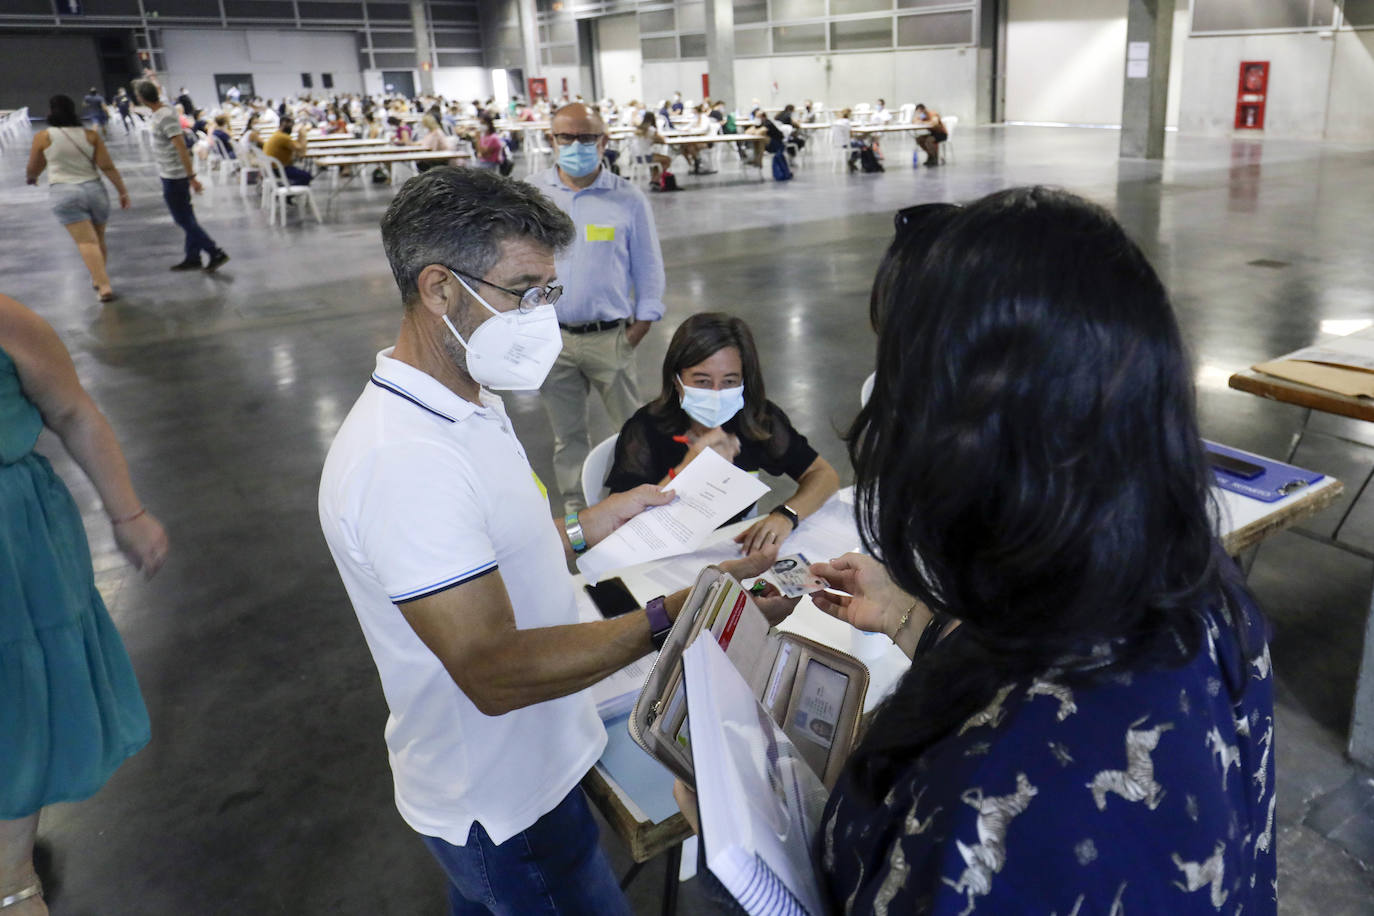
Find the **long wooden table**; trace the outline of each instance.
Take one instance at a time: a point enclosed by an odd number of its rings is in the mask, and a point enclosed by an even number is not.
[[[330,171],[330,188],[326,209],[327,213],[342,189],[369,166],[384,165],[388,169],[389,184],[395,184],[395,164],[400,163],[431,161],[442,161],[470,158],[467,154],[448,150],[435,151],[416,149],[391,147],[383,150],[342,153],[338,155],[321,157],[313,160],[317,168]],[[344,168],[352,169],[349,175],[342,174]]]
[[[1265,374],[1254,369],[1248,369],[1232,374],[1228,381],[1228,387],[1272,400],[1304,408],[1302,422],[1291,438],[1288,459],[1290,463],[1309,428],[1312,412],[1317,411],[1351,419],[1374,422],[1374,400],[1347,396],[1331,391]],[[1348,749],[1350,757],[1364,766],[1374,768],[1374,593],[1372,593],[1366,621],[1362,660],[1357,678]],[[1374,476],[1374,468],[1361,484],[1329,538],[1319,538],[1338,548],[1367,558],[1369,553],[1339,542],[1340,531]],[[1367,443],[1344,440],[1367,448]]]

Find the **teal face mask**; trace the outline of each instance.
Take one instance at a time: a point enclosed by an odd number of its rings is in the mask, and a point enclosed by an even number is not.
[[[558,165],[569,175],[575,178],[585,177],[593,172],[599,166],[601,157],[597,143],[574,142],[574,143],[559,147]]]

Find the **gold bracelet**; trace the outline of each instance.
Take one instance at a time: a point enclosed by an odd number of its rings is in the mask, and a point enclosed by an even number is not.
[[[920,602],[919,600],[914,602],[905,612],[900,619],[896,627],[890,636],[893,642],[895,643],[899,634],[909,621],[914,610]]]

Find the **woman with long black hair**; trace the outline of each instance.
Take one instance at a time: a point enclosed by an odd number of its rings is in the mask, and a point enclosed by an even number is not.
[[[829,800],[816,848],[823,888],[838,913],[1275,913],[1276,907],[1272,681],[1262,619],[1214,534],[1211,477],[1199,438],[1190,368],[1166,291],[1139,249],[1104,210],[1064,192],[1033,188],[1001,192],[905,232],[903,219],[874,285],[873,312],[880,329],[876,387],[850,433],[860,531],[872,558],[854,554],[814,567],[837,591],[818,595],[817,605],[862,629],[888,633],[914,662],[877,715]]]

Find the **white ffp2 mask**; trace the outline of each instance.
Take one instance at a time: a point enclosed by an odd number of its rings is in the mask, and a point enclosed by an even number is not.
[[[562,340],[555,310],[550,304],[527,311],[498,312],[458,275],[454,278],[493,316],[475,329],[468,340],[463,339],[445,314],[441,319],[465,350],[467,371],[474,381],[492,390],[530,390],[539,388],[561,352]]]

